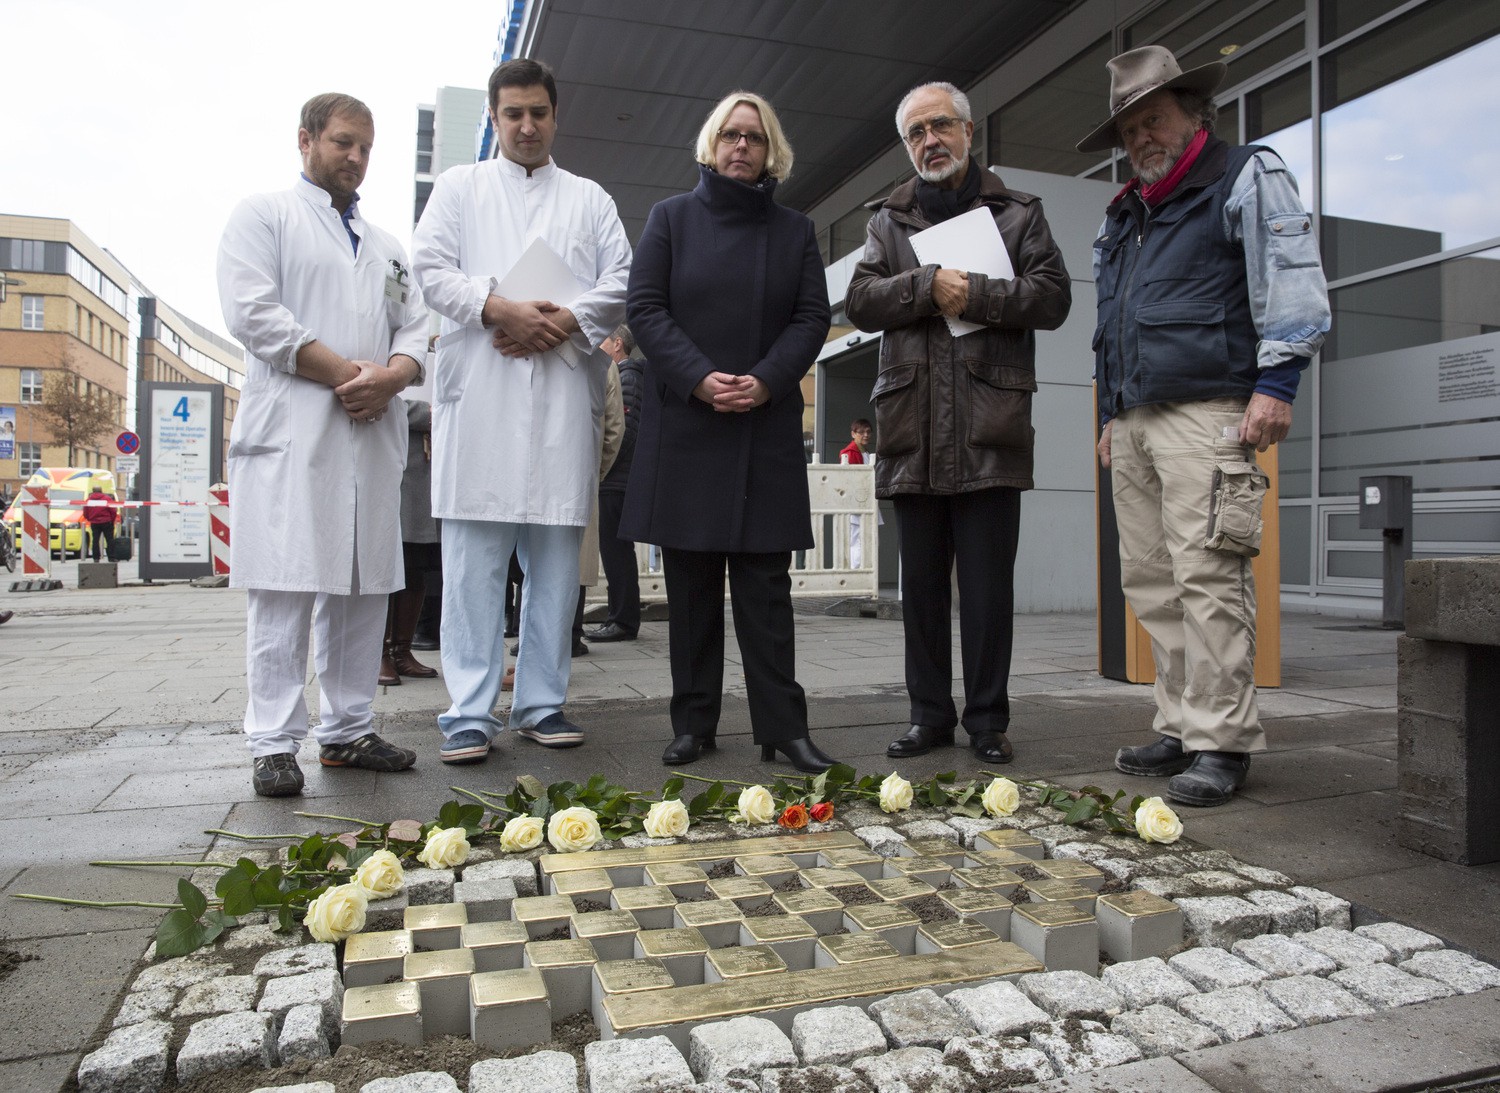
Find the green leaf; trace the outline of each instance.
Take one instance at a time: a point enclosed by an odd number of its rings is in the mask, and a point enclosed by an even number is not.
[[[348,855],[347,860],[348,867],[351,871],[356,870],[374,853],[374,848],[368,847],[360,847]]]
[[[686,806],[690,819],[700,819],[707,813],[710,804],[705,793],[700,793],[691,799]]]
[[[446,829],[463,826],[460,820],[460,804],[455,800],[450,800],[442,805],[438,813],[437,822],[442,828]]]
[[[282,898],[281,884],[282,874],[280,867],[271,867],[254,879],[251,890],[255,906],[268,906],[277,904]],[[244,913],[228,907],[228,901],[225,908],[236,914]]]
[[[855,782],[857,775],[855,768],[843,763],[836,763],[824,773],[826,780],[826,785],[840,787],[847,786]]]
[[[725,796],[725,786],[720,782],[716,781],[705,789],[700,796],[706,798],[708,807],[712,807],[720,802]]]
[[[1070,825],[1078,825],[1084,823],[1093,818],[1099,813],[1100,807],[1098,801],[1090,796],[1079,797],[1067,811],[1062,819],[1064,823]]]
[[[259,872],[253,864],[242,858],[241,862],[221,876],[216,885],[216,894],[222,899],[224,912],[231,915],[243,915],[254,911],[258,906],[253,893],[254,881]]]
[[[296,927],[297,921],[296,912],[289,902],[281,905],[277,912],[278,932],[290,932]]]
[[[179,878],[177,885],[178,898],[184,910],[195,920],[201,917],[207,909],[207,900],[202,892],[185,878]]]
[[[1137,812],[1147,798],[1143,795],[1137,794],[1131,800],[1129,808],[1132,816]]]
[[[174,909],[167,914],[158,928],[156,936],[157,953],[158,957],[173,957],[185,955],[201,947],[205,942],[205,928],[196,916],[183,909]]]
[[[664,784],[660,793],[661,799],[665,800],[679,797],[685,785],[685,779],[681,776],[671,776]]]
[[[957,775],[955,771],[940,772],[934,776],[934,781],[947,785],[955,783]]]
[[[204,944],[212,942],[227,928],[237,925],[235,918],[226,915],[221,911],[215,909],[207,912],[203,917]]]
[[[390,841],[414,843],[422,841],[422,824],[416,820],[408,819],[393,821],[388,827],[387,836]]]
[[[970,801],[966,802],[954,809],[955,813],[974,818],[981,818],[984,814],[984,810],[982,804],[978,801]]]
[[[531,800],[542,798],[546,795],[546,790],[540,780],[530,774],[523,774],[516,777],[516,786]]]
[[[561,811],[570,807],[573,803],[567,793],[556,785],[549,788],[548,800],[554,810]]]

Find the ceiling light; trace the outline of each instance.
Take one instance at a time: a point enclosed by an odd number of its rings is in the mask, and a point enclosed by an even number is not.
[[[1221,56],[1229,56],[1235,53],[1240,48],[1238,44],[1229,44],[1220,48],[1219,52]]]

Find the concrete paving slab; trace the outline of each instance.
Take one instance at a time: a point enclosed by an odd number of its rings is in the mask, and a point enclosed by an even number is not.
[[[70,1052],[41,1056],[30,1059],[0,1062],[0,1089],[18,1091],[48,1091],[61,1089],[77,1063],[77,1053]]]
[[[68,817],[66,836],[69,851],[79,856],[71,860],[166,858],[196,850],[201,853],[211,843],[211,837],[203,834],[205,828],[217,826],[225,811],[219,806],[192,805],[106,813],[79,813]],[[0,819],[0,865],[55,863],[69,858],[60,854],[56,840],[37,838],[37,822],[33,819]]]
[[[127,976],[150,940],[151,932],[140,928],[21,941],[12,945],[30,959],[15,966],[0,993],[0,1027],[7,1031],[0,1039],[0,1060],[8,1061],[76,1051],[89,1040],[108,1011]],[[2,1089],[34,1088],[0,1085]],[[67,984],[67,990],[57,990],[59,984]]]
[[[1500,914],[1475,914],[1475,907],[1500,907],[1500,863],[1485,866],[1469,867],[1422,858],[1419,864],[1330,881],[1326,887],[1335,894],[1359,904],[1388,909],[1387,913],[1404,923],[1434,933],[1452,943],[1495,960],[1500,960]]]
[[[1246,786],[1245,796],[1262,804],[1281,804],[1296,801],[1311,800],[1381,789],[1393,784],[1397,775],[1393,761],[1340,747],[1319,747],[1266,753],[1255,757],[1252,766],[1252,782]]]
[[[1215,1087],[1206,1083],[1173,1059],[1158,1058],[1123,1065],[1088,1074],[1078,1074],[1026,1086],[1031,1093],[1135,1093],[1139,1091],[1158,1091],[1162,1093],[1212,1093]]]

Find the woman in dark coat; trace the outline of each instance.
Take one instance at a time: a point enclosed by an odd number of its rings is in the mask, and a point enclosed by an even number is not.
[[[635,252],[628,293],[628,321],[647,360],[640,427],[620,528],[620,537],[661,546],[668,597],[674,739],[663,755],[665,765],[689,764],[714,747],[721,705],[724,649],[723,600],[726,564],[755,740],[767,761],[779,752],[802,771],[819,772],[833,763],[808,740],[805,692],[796,681],[789,569],[791,552],[812,547],[800,384],[825,340],[831,321],[821,258],[810,219],[773,202],[775,186],[791,170],[792,152],[768,102],[749,92],[734,92],[712,110],[696,141],[700,178],[695,190],[656,204]]]

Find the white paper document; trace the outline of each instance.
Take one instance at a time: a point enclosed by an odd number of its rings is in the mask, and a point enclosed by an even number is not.
[[[992,211],[987,208],[977,208],[914,234],[910,240],[918,260],[924,265],[936,264],[942,267],[983,274],[990,278],[1013,279],[1015,275],[1012,261],[994,221]],[[981,329],[981,325],[955,317],[944,316],[951,335],[956,338]]]
[[[512,267],[493,289],[494,293],[507,299],[519,301],[546,300],[560,307],[567,307],[585,290],[564,260],[546,241],[538,237],[526,249]],[[580,347],[577,341],[569,340],[556,348],[571,367],[576,367],[590,347]]]

